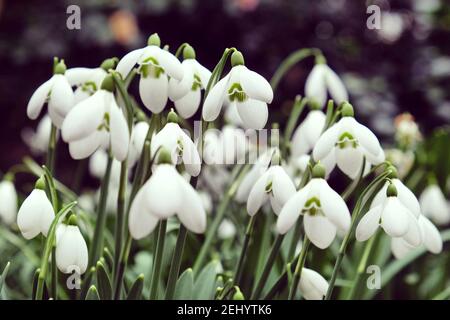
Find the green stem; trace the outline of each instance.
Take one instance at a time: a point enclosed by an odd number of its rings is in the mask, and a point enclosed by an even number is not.
[[[158,296],[158,287],[160,279],[161,268],[163,257],[164,248],[165,240],[165,236],[167,224],[167,220],[160,220],[159,226],[156,247],[156,251],[153,256],[153,268],[151,281],[150,294],[150,300],[156,300]]]
[[[238,176],[236,179],[231,179],[231,181],[234,181],[230,186],[226,192],[220,203],[216,214],[213,221],[209,227],[206,236],[205,240],[195,261],[193,268],[194,273],[197,273],[203,265],[213,240],[215,239],[218,229],[225,215],[227,209],[231,200],[236,192],[239,185],[242,179],[245,175],[249,166],[245,165],[243,166],[235,166],[231,174],[232,178]]]
[[[89,253],[89,258],[88,269],[93,266],[99,258],[100,251],[103,246],[103,234],[105,226],[106,220],[106,200],[107,202],[109,183],[111,174],[111,170],[113,159],[112,155],[109,152],[105,174],[102,181],[101,185],[100,194],[100,198],[97,210],[97,219],[91,244],[91,249]]]
[[[122,288],[122,281],[127,264],[132,241],[131,235],[128,235],[121,256],[120,262],[117,268],[115,279],[116,286],[114,288],[114,294],[113,299],[116,300],[120,299],[120,296]]]
[[[172,300],[174,294],[176,282],[178,278],[180,270],[183,253],[185,243],[187,234],[187,228],[181,223],[178,234],[174,252],[172,257],[171,264],[169,272],[169,276],[166,291],[165,300]]]
[[[294,299],[301,276],[301,273],[305,263],[306,257],[310,243],[310,242],[309,238],[305,235],[300,254],[297,261],[296,267],[294,272],[292,285],[289,294],[289,300],[293,300]]]
[[[284,239],[284,235],[278,234],[273,245],[269,255],[268,260],[267,260],[260,278],[257,283],[257,285],[252,295],[251,296],[251,300],[259,299],[259,297],[261,294],[263,290],[271,271],[277,257],[279,253],[283,239]]]
[[[304,48],[291,53],[287,58],[282,61],[278,68],[275,72],[270,81],[273,91],[275,92],[281,80],[286,73],[296,64],[306,58],[313,55],[317,56],[322,54],[319,49],[311,48]]]
[[[299,94],[295,99],[290,116],[289,117],[284,134],[282,148],[282,152],[283,158],[288,159],[288,153],[290,142],[291,137],[294,130],[297,122],[305,107],[308,99],[302,99]]]
[[[289,244],[289,249],[287,257],[288,262],[289,261],[292,261],[289,259],[295,255],[295,251],[297,247],[298,242],[301,236],[301,224],[299,220],[298,220],[294,228],[290,245]]]
[[[56,152],[56,143],[57,127],[53,124],[52,123],[51,128],[49,142],[48,146],[47,153],[46,165],[50,172],[54,173],[55,154]]]
[[[252,235],[254,227],[255,219],[255,215],[254,215],[250,217],[246,230],[243,244],[241,252],[235,273],[234,282],[235,285],[240,286],[241,284],[241,280],[244,267],[248,249]]]

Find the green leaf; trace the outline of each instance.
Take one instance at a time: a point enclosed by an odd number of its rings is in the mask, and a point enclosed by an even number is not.
[[[86,296],[85,300],[100,300],[99,294],[95,285],[91,285],[91,286],[88,291]]]
[[[10,262],[8,262],[5,267],[2,273],[0,280],[0,301],[2,298],[2,291],[5,280],[6,277],[10,266]]]
[[[177,281],[175,290],[174,295],[174,300],[191,300],[194,288],[194,280],[193,271],[191,268],[187,268],[181,275]]]
[[[110,271],[111,270],[113,269],[113,257],[111,253],[107,247],[104,247],[103,252],[103,257],[105,261],[106,265]]]
[[[96,266],[97,276],[97,283],[98,287],[99,295],[102,300],[110,300],[112,297],[112,289],[111,282],[105,267],[103,263],[100,261],[98,261]]]
[[[217,269],[218,271],[219,261],[213,260],[203,268],[195,282],[193,295],[193,299],[206,300],[212,299],[214,296],[216,283]]]
[[[35,272],[33,277],[32,288],[32,300],[36,300],[36,294],[38,279],[40,272],[40,268],[37,268]]]
[[[143,287],[144,283],[144,274],[140,274],[135,281],[130,289],[128,294],[127,296],[127,300],[141,300]]]

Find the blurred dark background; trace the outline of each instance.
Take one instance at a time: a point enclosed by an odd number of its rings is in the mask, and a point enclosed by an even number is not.
[[[2,148],[0,159],[0,171],[4,172],[30,152],[20,137],[24,127],[35,127],[37,123],[29,120],[26,115],[26,105],[34,90],[51,76],[52,56],[64,58],[68,67],[84,66],[96,67],[106,58],[114,56],[121,57],[130,50],[144,46],[148,35],[158,31],[163,44],[168,44],[173,52],[182,42],[188,42],[196,49],[198,61],[212,69],[226,47],[234,46],[243,52],[249,67],[270,78],[280,62],[291,52],[302,47],[317,47],[323,50],[329,64],[344,80],[361,121],[369,125],[382,137],[388,141],[394,130],[393,119],[399,113],[408,111],[416,118],[425,134],[450,121],[450,2],[442,0],[398,0],[386,1],[324,0],[298,0],[294,1],[272,0],[88,0],[81,1],[15,0],[0,0],[0,144]],[[304,81],[313,64],[313,59],[307,59],[291,70],[282,83],[271,106],[272,114],[277,120],[288,110],[288,102],[297,94],[303,94]],[[81,8],[81,30],[70,30],[66,27],[67,7],[74,4]],[[373,4],[379,5],[382,15],[380,30],[367,29],[366,22],[370,15],[366,13],[367,7]]]

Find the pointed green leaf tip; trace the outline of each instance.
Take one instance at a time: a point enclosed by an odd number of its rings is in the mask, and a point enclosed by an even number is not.
[[[397,189],[393,183],[390,183],[387,189],[386,193],[387,197],[396,197],[398,193],[397,194]]]
[[[341,108],[341,112],[343,117],[354,117],[354,111],[353,107],[350,103],[346,102],[343,102]]]
[[[325,167],[319,162],[313,167],[312,174],[313,178],[324,178],[325,176]]]
[[[160,47],[161,43],[160,38],[158,34],[159,33],[153,33],[148,39],[148,45],[150,46],[154,45],[155,46]]]
[[[172,108],[168,114],[167,118],[167,122],[170,123],[178,123],[178,116],[176,112],[175,112],[173,108]]]
[[[104,60],[100,66],[100,68],[105,69],[103,70],[107,71],[111,69],[115,69],[119,60],[118,59],[117,57],[112,57],[114,58],[111,58]]]
[[[61,75],[65,74],[67,68],[65,64],[64,60],[61,60],[59,63],[58,62],[54,68],[54,74],[63,74]]]
[[[231,57],[231,63],[232,67],[240,65],[245,65],[244,58],[241,52],[236,50],[237,51],[234,51]]]
[[[235,286],[235,292],[232,298],[232,300],[243,300],[245,299],[243,294],[238,286]]]
[[[113,92],[114,90],[114,83],[113,76],[109,74],[104,79],[101,85],[101,89],[106,90],[110,92]]]
[[[35,185],[35,189],[44,190],[45,190],[45,179],[43,175],[41,177],[36,180]]]
[[[194,48],[188,44],[186,44],[183,50],[183,58],[186,59],[194,59],[196,58],[196,54]]]

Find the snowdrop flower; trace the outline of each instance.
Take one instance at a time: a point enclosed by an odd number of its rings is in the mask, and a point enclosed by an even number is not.
[[[246,151],[247,139],[244,131],[231,125],[225,125],[221,131],[216,129],[208,129],[205,133],[204,137],[203,158],[206,164],[214,164],[219,165],[224,164],[228,165],[230,164],[243,163]]]
[[[328,282],[317,272],[313,270],[303,267],[301,273],[301,275],[298,288],[300,292],[306,300],[322,300],[326,294],[328,289]]]
[[[249,195],[251,190],[258,178],[264,174],[269,166],[270,162],[271,162],[272,156],[275,151],[274,149],[269,149],[263,153],[259,156],[255,163],[249,171],[244,177],[239,185],[235,196],[235,200],[240,203],[244,203],[247,202]]]
[[[320,164],[316,164],[313,169],[313,177],[305,187],[301,189],[293,196],[286,203],[279,214],[276,227],[279,234],[285,234],[294,226],[301,214],[304,215],[303,221],[306,234],[313,244],[319,248],[324,249],[328,247],[334,239],[338,229],[346,233],[350,227],[350,213],[346,204],[339,194],[334,191],[328,184],[324,178],[325,174],[325,168]]]
[[[113,93],[114,87],[112,76],[107,76],[103,81],[101,89],[96,92],[90,97],[77,104],[67,115],[62,126],[62,137],[65,142],[69,143],[69,150],[73,159],[82,159],[87,157],[94,153],[100,147],[109,147],[112,153],[117,160],[122,161],[126,158],[128,152],[129,138],[129,132],[126,120],[120,108],[117,104]]]
[[[183,72],[184,75],[181,81],[174,78],[169,79],[169,98],[173,101],[178,114],[185,119],[192,117],[198,109],[201,99],[201,90],[206,88],[210,78],[211,72],[199,63],[195,58],[195,51],[190,45],[186,45],[183,50],[184,61],[182,62]]]
[[[66,71],[66,67],[63,60],[61,60],[54,69],[54,75],[40,86],[33,94],[28,103],[27,108],[27,114],[29,118],[35,120],[39,115],[45,103],[48,102],[48,113],[53,123],[56,127],[60,128],[66,115],[74,105],[75,101],[74,94],[70,85],[67,79],[64,75]]]
[[[39,122],[35,131],[30,128],[26,128],[21,132],[22,139],[27,145],[31,150],[33,154],[39,155],[47,152],[50,136],[52,122],[48,114],[45,114]],[[57,132],[57,139],[59,135]]]
[[[48,231],[55,215],[53,207],[44,190],[45,189],[45,185],[41,177],[36,183],[35,188],[27,198],[25,199],[20,208],[17,215],[17,224],[24,238],[31,239],[41,233],[45,236],[47,236]]]
[[[353,117],[353,108],[349,103],[345,103],[342,109],[343,118],[324,132],[319,139],[316,144],[313,151],[313,157],[315,161],[321,161],[331,154],[334,154],[337,165],[341,171],[354,180],[360,171],[363,163],[364,157],[369,164],[376,165],[384,161],[384,153],[377,138],[370,129],[356,121]]]
[[[438,254],[442,251],[443,243],[441,236],[437,228],[433,224],[430,220],[423,215],[420,215],[418,219],[418,223],[420,230],[422,241],[427,250],[434,254]],[[410,245],[409,243],[402,238],[393,238],[391,242],[391,249],[394,256],[398,259],[400,259],[407,255],[409,252],[415,249],[415,247]]]
[[[231,220],[227,219],[224,219],[219,226],[217,233],[219,238],[223,240],[229,239],[233,238],[236,234],[236,228],[234,224]]]
[[[56,264],[59,270],[64,273],[69,274],[74,271],[81,275],[86,271],[88,263],[88,251],[86,243],[78,227],[74,221],[73,217],[70,217],[69,225],[63,224],[59,224],[56,230],[56,251],[55,256]]]
[[[247,202],[247,211],[250,216],[254,216],[264,204],[269,201],[274,212],[278,215],[284,205],[296,192],[296,188],[291,179],[284,169],[279,165],[277,159],[272,159],[272,163],[275,163],[267,171],[256,180],[250,192]],[[279,159],[279,155],[275,154],[274,157]]]
[[[390,237],[397,238],[402,238],[409,244],[414,247],[420,245],[422,240],[420,233],[420,229],[417,221],[418,217],[404,205],[400,197],[400,192],[403,189],[398,189],[394,183],[390,183],[385,189],[385,197],[381,197],[379,192],[374,199],[369,210],[361,219],[356,229],[356,239],[359,241],[365,241],[371,237],[377,230],[380,225]]]
[[[177,58],[169,52],[160,48],[160,38],[156,33],[149,37],[147,47],[132,51],[124,56],[119,62],[116,69],[125,79],[128,74],[137,63],[139,66],[140,79],[139,86],[139,91],[141,99],[146,107],[154,113],[160,113],[164,108],[167,102],[169,93],[169,77],[173,78],[179,81],[183,80],[183,67]]]
[[[229,74],[219,81],[210,91],[206,98],[203,107],[202,114],[204,121],[214,121],[218,116],[224,103],[235,104],[239,115],[245,128],[252,129],[262,129],[266,124],[268,117],[268,109],[267,104],[272,102],[273,96],[273,92],[271,87],[267,80],[257,73],[248,69],[244,64],[244,60],[242,55],[239,51],[235,51],[232,55],[231,60],[232,68]]]
[[[395,119],[395,129],[396,127],[395,135],[395,139],[399,146],[403,149],[409,150],[414,149],[417,144],[422,138],[422,136],[417,123],[414,121],[414,117],[408,113],[404,113],[399,115]]]
[[[134,239],[140,239],[151,233],[160,219],[166,219],[172,216],[177,215],[183,225],[188,229],[195,233],[203,233],[206,228],[206,213],[204,209],[202,200],[196,191],[176,170],[171,161],[171,156],[167,149],[162,149],[158,156],[158,163],[151,177],[138,192],[132,203],[129,216],[129,227],[130,233]]]
[[[450,209],[447,205],[445,197],[441,190],[437,184],[432,184],[427,186],[420,196],[420,204],[422,211],[424,215],[432,220],[439,225],[447,225],[450,221]]]
[[[12,175],[6,174],[3,179],[0,183],[0,218],[5,224],[10,225],[16,221],[16,217],[18,208],[17,201],[17,193],[12,180],[13,179]]]
[[[305,94],[310,104],[316,108],[322,108],[325,106],[327,99],[327,91],[333,100],[339,105],[348,99],[348,93],[343,83],[337,74],[323,61],[318,61],[313,68],[307,78],[305,84]],[[324,60],[323,56],[320,60]]]
[[[304,121],[297,128],[294,133],[291,144],[291,150],[292,156],[296,157],[307,154],[312,150],[319,138],[325,125],[326,115],[320,110],[311,110],[308,114]]]
[[[181,129],[177,122],[178,118],[175,112],[171,111],[168,116],[168,122],[161,131],[160,131],[152,138],[151,145],[151,157],[154,158],[157,152],[163,147],[171,153],[172,157],[172,163],[177,164],[179,159],[181,160],[185,167],[187,173],[188,173],[192,176],[196,176],[200,173],[201,165],[200,156],[196,147],[196,146],[189,136]]]
[[[149,128],[149,124],[145,121],[139,121],[134,125],[131,136],[128,154],[128,167],[131,168],[137,163],[140,158],[148,132]]]

